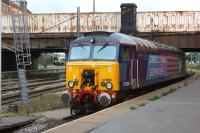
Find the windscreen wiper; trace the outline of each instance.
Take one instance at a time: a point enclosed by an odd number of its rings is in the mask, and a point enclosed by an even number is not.
[[[108,44],[105,44],[102,48],[97,51],[98,54],[101,50],[102,50],[108,46]]]
[[[87,52],[87,49],[83,47],[85,46],[83,45],[79,45],[81,44],[77,45],[80,46],[83,50]]]

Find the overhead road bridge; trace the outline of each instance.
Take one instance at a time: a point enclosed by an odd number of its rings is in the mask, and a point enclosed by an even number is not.
[[[131,5],[126,4],[121,6],[127,6],[127,8],[122,8],[121,12],[106,12],[86,13],[80,13],[80,30],[81,34],[85,32],[98,30],[101,31],[106,31],[121,32],[140,37],[160,42],[166,44],[174,46],[181,49],[185,51],[200,51],[200,11],[167,11],[145,12],[137,12],[135,4]],[[76,13],[48,13],[46,14],[29,14],[28,19],[29,24],[30,44],[32,55],[33,64],[37,64],[37,59],[41,52],[66,52],[70,42],[76,38],[76,32],[77,26],[76,17]],[[12,28],[11,17],[8,15],[2,17],[2,41],[7,45],[13,46]],[[4,55],[8,55],[10,59],[10,54],[6,54],[7,50],[6,49]],[[34,69],[34,65],[32,68]]]
[[[137,12],[136,19],[136,28],[138,32],[134,35],[154,40],[168,44],[172,44],[176,47],[181,48],[186,50],[184,51],[190,51],[190,49],[195,49],[200,47],[199,35],[200,29],[200,11],[159,11],[155,12]],[[31,49],[42,49],[51,50],[52,47],[55,50],[59,51],[59,48],[63,48],[67,46],[64,45],[68,45],[70,41],[76,38],[76,13],[50,13],[45,14],[31,14],[28,16],[29,24],[29,29],[31,45]],[[121,20],[121,12],[99,12],[94,14],[92,13],[81,13],[80,24],[80,31],[85,32],[97,30],[103,30],[107,31],[120,32],[121,26],[124,20]],[[2,29],[3,35],[3,41],[7,44],[12,44],[12,31],[11,16],[2,16],[3,25]],[[133,27],[127,25],[125,28],[129,29]]]

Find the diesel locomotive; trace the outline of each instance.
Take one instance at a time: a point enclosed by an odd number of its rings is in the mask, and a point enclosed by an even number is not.
[[[70,46],[68,57],[66,60],[66,86],[68,93],[70,96],[71,110],[71,114],[74,115],[85,113],[91,110],[96,107],[106,107],[111,105],[115,103],[130,90],[147,86],[151,85],[183,76],[186,74],[185,59],[185,54],[180,50],[174,47],[131,36],[120,33],[114,32],[95,31],[86,33],[81,37],[73,41]]]

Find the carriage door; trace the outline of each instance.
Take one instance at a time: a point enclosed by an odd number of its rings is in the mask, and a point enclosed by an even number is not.
[[[123,45],[121,46],[121,50],[120,67],[120,73],[121,83],[122,87],[126,89],[127,88],[131,88],[129,87],[134,86],[134,70],[135,54],[135,47],[133,46],[127,45]]]
[[[137,84],[138,72],[137,73],[138,69],[138,63],[136,59],[136,46],[130,46],[130,52],[131,50],[130,55],[130,72],[131,76],[130,74],[130,80],[132,88],[137,88]]]

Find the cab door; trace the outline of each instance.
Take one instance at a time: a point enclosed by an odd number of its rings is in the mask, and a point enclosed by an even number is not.
[[[136,84],[135,67],[135,46],[127,45],[121,45],[120,50],[120,56],[119,60],[120,66],[120,82],[121,88],[126,89],[134,88],[136,87],[135,82]]]
[[[130,80],[132,89],[133,89],[138,87],[138,83],[137,85],[138,81],[138,60],[136,58],[136,46],[130,46]]]

